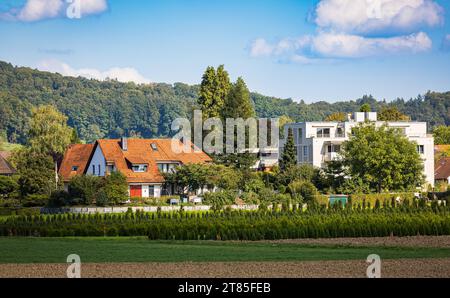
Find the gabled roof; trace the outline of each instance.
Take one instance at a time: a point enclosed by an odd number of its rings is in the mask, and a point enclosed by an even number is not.
[[[127,151],[122,150],[120,139],[102,139],[93,144],[84,145],[82,144],[70,145],[65,154],[59,170],[59,172],[65,182],[69,181],[73,176],[78,175],[85,174],[86,170],[97,147],[101,150],[107,164],[112,164],[122,173],[127,177],[127,181],[131,183],[161,183],[165,181],[158,169],[158,163],[177,163],[181,164],[200,163],[206,163],[212,161],[210,157],[202,151],[198,152],[184,153],[175,153],[172,149],[172,139],[127,139]],[[132,164],[148,164],[147,171],[142,173],[135,172],[131,169]],[[74,165],[77,169],[73,170]]]
[[[116,168],[126,176],[128,182],[135,183],[161,183],[165,181],[160,173],[156,164],[166,162],[173,162],[183,164],[211,162],[211,158],[204,152],[176,153],[172,150],[172,139],[127,139],[127,151],[121,150],[121,139],[104,139],[96,141],[96,146],[99,146],[105,158],[109,162],[114,162]],[[141,173],[133,172],[129,163],[138,164],[148,164],[148,168],[146,172]]]
[[[0,152],[0,175],[11,175],[15,173],[16,172],[15,170],[7,160],[10,156],[11,155],[10,152],[7,152],[4,151]]]
[[[450,175],[450,157],[443,157],[436,163],[435,168],[435,179],[438,180],[447,180]]]
[[[80,175],[84,174],[86,168],[93,152],[94,144],[73,144],[68,147],[65,153],[63,160],[60,166],[59,173],[62,177],[63,181],[69,181],[73,176]],[[76,170],[73,170],[75,166]]]

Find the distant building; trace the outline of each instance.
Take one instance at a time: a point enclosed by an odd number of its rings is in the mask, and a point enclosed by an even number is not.
[[[2,151],[0,153],[0,175],[5,175],[9,176],[15,174],[16,172],[16,171],[8,161],[8,159],[10,156],[10,152],[6,152]]]
[[[176,153],[172,151],[172,139],[133,139],[121,138],[123,139],[98,140],[93,144],[81,145],[83,144],[72,145],[68,148],[61,164],[59,172],[66,186],[75,175],[82,175],[80,174],[99,176],[105,176],[114,171],[119,171],[126,176],[129,187],[129,193],[131,197],[159,197],[165,194],[170,194],[174,192],[173,186],[169,189],[164,188],[164,179],[162,173],[172,171],[178,166],[193,163],[207,163],[212,161],[210,157],[204,152]]]
[[[442,157],[436,162],[435,169],[435,181],[436,183],[443,182],[447,184],[450,184],[450,157]]]
[[[429,185],[434,186],[434,140],[432,135],[427,134],[427,122],[393,122],[377,121],[377,112],[358,112],[351,115],[350,113],[347,121],[343,122],[311,122],[293,123],[285,125],[285,139],[280,141],[280,152],[282,152],[288,134],[287,132],[289,128],[293,129],[294,142],[297,150],[297,162],[300,164],[310,164],[316,167],[323,167],[326,163],[338,157],[342,144],[350,138],[352,128],[362,122],[369,121],[374,122],[377,127],[387,124],[389,127],[401,129],[404,134],[408,139],[417,143],[417,149],[423,161],[424,167],[424,173],[426,177],[426,181]]]

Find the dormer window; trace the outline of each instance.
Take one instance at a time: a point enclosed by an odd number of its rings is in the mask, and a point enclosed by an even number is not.
[[[158,170],[163,173],[171,173],[175,172],[175,170],[178,165],[178,163],[158,163]]]
[[[136,164],[132,165],[132,168],[133,172],[139,172],[137,173],[145,172],[147,171],[148,165],[146,164]]]
[[[78,166],[72,166],[72,171],[78,171]]]
[[[158,151],[157,145],[155,143],[151,143],[151,147],[153,151]]]

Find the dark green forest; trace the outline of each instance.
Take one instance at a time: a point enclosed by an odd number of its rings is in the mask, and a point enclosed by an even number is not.
[[[190,118],[193,109],[198,108],[199,85],[190,86],[182,83],[168,84],[160,83],[141,85],[130,83],[122,83],[115,80],[100,81],[83,78],[65,77],[59,74],[39,71],[24,67],[15,67],[8,63],[0,61],[0,135],[6,136],[10,143],[26,143],[29,119],[33,107],[44,104],[52,104],[69,117],[68,124],[76,129],[81,139],[89,142],[99,138],[117,138],[122,136],[141,137],[145,138],[167,136],[171,134],[170,127],[172,120],[178,117]],[[258,117],[277,117],[285,115],[296,121],[306,121],[323,120],[329,115],[336,112],[357,112],[362,104],[369,103],[373,111],[379,110],[384,106],[395,106],[401,112],[411,117],[412,120],[425,121],[430,122],[430,129],[437,125],[450,125],[450,92],[443,93],[427,92],[426,94],[407,100],[399,98],[389,102],[376,100],[372,96],[367,95],[355,100],[333,103],[321,101],[310,104],[304,102],[265,96],[257,93],[250,93]]]

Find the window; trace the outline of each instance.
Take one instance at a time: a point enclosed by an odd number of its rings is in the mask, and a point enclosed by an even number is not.
[[[149,197],[154,197],[155,195],[155,187],[152,185],[150,185],[149,188]]]
[[[99,163],[98,168],[98,174],[100,177],[101,173],[101,166]]]
[[[151,143],[151,147],[153,151],[158,151],[157,145],[155,143]]]
[[[334,152],[335,152],[339,153],[341,150],[341,145],[334,145]]]
[[[95,165],[92,165],[92,174],[95,175]]]
[[[148,167],[146,164],[140,164],[138,165],[133,165],[132,168],[133,172],[146,172]]]
[[[336,137],[341,138],[341,137],[345,137],[344,129],[342,127],[338,127],[336,131]]]
[[[298,135],[297,139],[297,143],[300,144],[302,143],[303,134],[302,133],[302,128],[298,128],[297,131],[297,135]]]
[[[317,137],[320,138],[329,138],[330,136],[330,128],[318,128],[317,131]]]
[[[113,165],[107,165],[107,171],[110,173],[115,171],[115,166]]]
[[[172,164],[166,163],[160,163],[162,164],[158,164],[158,167],[159,171],[164,173],[173,172],[175,171],[175,166],[176,168],[177,164],[171,163]]]
[[[308,161],[309,159],[309,150],[308,146],[303,146],[303,161]]]
[[[78,166],[72,166],[72,171],[77,171],[78,170]]]
[[[424,154],[424,145],[418,145],[417,148],[417,152],[420,154]]]

